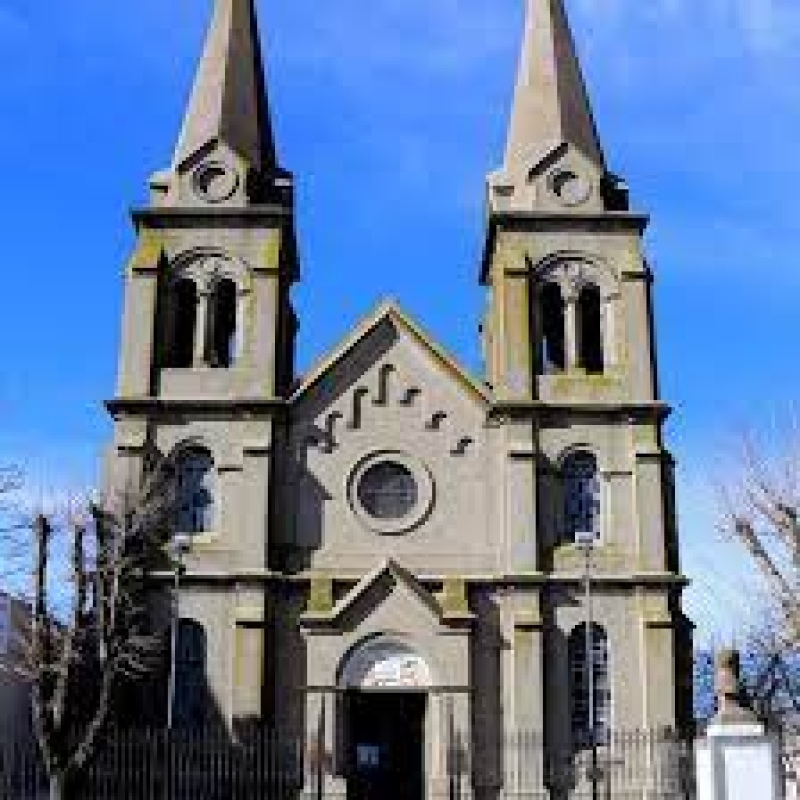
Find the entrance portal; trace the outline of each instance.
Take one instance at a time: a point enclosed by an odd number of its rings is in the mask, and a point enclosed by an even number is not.
[[[415,692],[373,692],[353,691],[346,695],[349,745],[348,800],[422,800],[424,793],[424,727],[427,695]]]

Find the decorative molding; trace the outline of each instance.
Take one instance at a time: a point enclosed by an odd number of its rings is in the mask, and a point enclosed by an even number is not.
[[[437,431],[441,430],[443,425],[448,418],[448,414],[443,411],[438,411],[433,414],[425,425],[426,429],[430,431]]]
[[[350,431],[361,430],[366,423],[365,414],[368,409],[386,409],[397,406],[408,408],[417,407],[418,399],[423,396],[422,390],[413,384],[395,394],[392,390],[392,383],[399,378],[398,370],[393,364],[387,363],[379,368],[378,385],[374,397],[369,387],[362,384],[353,388],[343,401],[348,407],[348,415],[337,409],[331,410],[326,416],[322,425],[324,432],[320,435],[316,433],[308,434],[305,439],[306,446],[319,448],[324,453],[333,454],[339,446],[342,429],[338,422],[346,419],[345,430]],[[475,436],[464,434],[457,438],[450,450],[450,454],[457,457],[466,456],[476,443]],[[443,431],[451,416],[445,410],[437,410],[424,423],[424,429],[432,432]],[[394,395],[397,399],[393,403]]]
[[[467,452],[475,443],[473,437],[465,436],[460,439],[456,445],[451,451],[451,455],[459,457],[467,454]]]
[[[227,415],[233,412],[268,417],[289,411],[286,399],[275,397],[255,398],[195,399],[171,399],[151,396],[147,397],[138,397],[120,397],[107,401],[105,405],[109,412],[115,419],[124,414],[135,416],[155,416],[159,414],[182,413],[190,414],[195,413],[206,414],[221,413]]]

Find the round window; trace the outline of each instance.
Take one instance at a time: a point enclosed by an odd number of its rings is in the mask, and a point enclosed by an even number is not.
[[[366,512],[377,520],[386,521],[403,519],[411,513],[417,505],[419,492],[413,473],[405,466],[397,462],[385,461],[373,465],[367,469],[361,477],[357,489],[359,502]]]
[[[347,489],[351,508],[358,519],[365,527],[380,534],[395,535],[408,532],[422,524],[431,511],[434,499],[434,488],[432,478],[427,468],[415,458],[403,453],[385,451],[372,454],[356,465],[349,477]]]

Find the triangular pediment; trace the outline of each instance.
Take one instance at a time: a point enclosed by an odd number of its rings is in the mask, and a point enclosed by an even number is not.
[[[336,347],[315,365],[301,381],[292,396],[293,402],[298,402],[308,395],[340,365],[354,354],[360,344],[381,327],[393,327],[398,331],[406,334],[430,355],[433,360],[461,386],[481,402],[488,403],[490,399],[490,394],[487,388],[473,377],[429,335],[391,300],[386,300],[371,314],[366,318]]]
[[[392,303],[385,303],[307,376],[292,396],[292,434],[295,447],[301,449],[310,447],[329,454],[339,451],[353,435],[358,438],[368,432],[375,437],[372,443],[376,447],[398,448],[398,437],[404,440],[403,449],[409,448],[413,452],[421,437],[437,438],[443,451],[458,456],[471,449],[485,426],[490,402],[489,390],[477,382]]]
[[[368,574],[329,610],[308,612],[302,617],[301,624],[307,628],[355,629],[366,623],[382,630],[392,630],[401,624],[405,627],[437,629],[441,627],[460,627],[471,624],[473,616],[466,607],[451,608],[416,579],[412,574],[393,559],[387,559]]]

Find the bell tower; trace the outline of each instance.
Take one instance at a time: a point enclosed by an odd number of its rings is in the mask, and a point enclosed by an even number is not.
[[[253,0],[216,0],[214,15],[171,167],[151,177],[151,207],[133,213],[139,243],[128,266],[117,399],[153,397],[165,400],[275,399],[285,395],[292,376],[294,318],[288,293],[298,274],[295,248],[292,176],[278,165],[265,90],[265,81]]]
[[[545,717],[551,738],[570,740],[568,708],[572,707],[572,739],[587,721],[574,715],[585,703],[580,687],[567,690],[563,676],[578,668],[567,661],[567,643],[579,642],[587,611],[578,592],[585,565],[580,543],[591,536],[597,634],[604,648],[633,667],[626,692],[609,684],[607,700],[596,699],[607,720],[634,727],[671,726],[687,722],[689,700],[678,660],[685,654],[687,625],[679,606],[683,581],[679,571],[673,488],[673,464],[661,430],[670,410],[660,399],[657,379],[652,294],[654,276],[644,254],[642,238],[649,218],[630,209],[627,185],[608,169],[562,0],[526,0],[525,32],[503,165],[488,177],[487,234],[480,280],[488,293],[483,332],[487,380],[495,396],[494,414],[506,440],[506,534],[509,574],[534,574],[543,584],[538,602],[543,626],[533,635],[545,678],[542,698],[517,703],[518,723],[535,727]]]
[[[292,176],[280,167],[273,138],[254,0],[215,0],[212,20],[171,166],[150,178],[150,206],[132,213],[138,241],[125,273],[124,307],[116,397],[108,404],[115,426],[107,480],[112,492],[137,479],[150,452],[177,456],[180,480],[176,532],[187,545],[179,614],[207,636],[208,647],[231,656],[209,662],[208,689],[217,702],[207,707],[226,718],[260,716],[262,675],[234,675],[235,670],[263,670],[265,600],[263,583],[268,570],[276,432],[285,416],[294,371],[293,358],[296,321],[289,293],[298,276]]]

